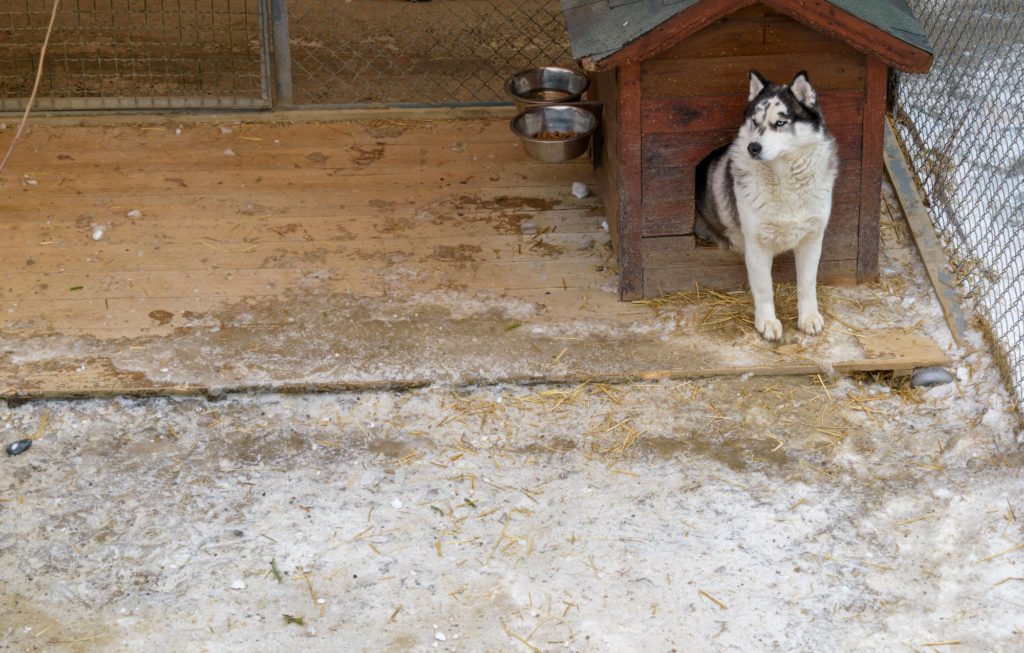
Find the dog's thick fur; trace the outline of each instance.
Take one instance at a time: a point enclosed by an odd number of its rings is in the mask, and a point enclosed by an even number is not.
[[[823,238],[832,206],[832,191],[838,168],[835,140],[827,133],[815,92],[805,72],[798,73],[789,85],[775,85],[752,69],[745,119],[734,142],[714,152],[698,166],[696,184],[697,215],[696,232],[699,237],[729,245],[744,256],[755,307],[755,327],[767,340],[779,340],[784,332],[775,312],[771,272],[773,256],[793,249],[796,261],[799,329],[811,335],[820,333],[825,323],[818,309],[816,283]]]

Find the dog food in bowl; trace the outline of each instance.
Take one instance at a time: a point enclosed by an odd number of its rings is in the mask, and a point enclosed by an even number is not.
[[[519,138],[526,152],[531,158],[548,162],[562,162],[574,159],[586,152],[592,136],[598,125],[598,119],[592,112],[581,107],[566,105],[552,105],[528,109],[514,118],[510,124],[511,129]]]

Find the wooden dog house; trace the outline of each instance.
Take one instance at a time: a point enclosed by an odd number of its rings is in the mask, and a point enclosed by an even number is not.
[[[735,137],[747,101],[749,69],[754,68],[776,83],[788,83],[798,71],[807,69],[829,129],[837,140],[841,166],[818,276],[826,284],[870,281],[877,277],[883,132],[889,67],[910,72],[927,72],[933,59],[925,33],[904,0],[622,0],[561,0],[573,52],[592,79],[592,98],[604,102],[602,180],[606,212],[620,269],[620,294],[625,301],[694,287],[695,283],[716,287],[741,286],[747,279],[742,257],[723,248],[702,246],[693,235],[695,166],[711,152]],[[776,258],[775,280],[793,279],[792,255]]]

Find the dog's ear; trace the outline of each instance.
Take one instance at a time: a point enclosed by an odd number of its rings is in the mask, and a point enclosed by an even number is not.
[[[811,85],[806,71],[800,71],[794,78],[790,85],[790,88],[797,100],[806,106],[813,107],[817,105],[817,97],[816,92]]]
[[[748,101],[753,101],[769,83],[767,79],[765,78],[756,70],[751,69],[749,75],[749,90]]]

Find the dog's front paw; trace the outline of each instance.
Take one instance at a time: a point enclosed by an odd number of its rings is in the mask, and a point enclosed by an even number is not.
[[[818,311],[813,311],[800,315],[798,319],[798,328],[805,333],[811,335],[816,335],[821,333],[824,327],[824,319]]]
[[[755,321],[755,326],[758,332],[766,339],[770,341],[776,341],[782,338],[783,331],[781,322],[774,317],[769,318],[760,318]]]

